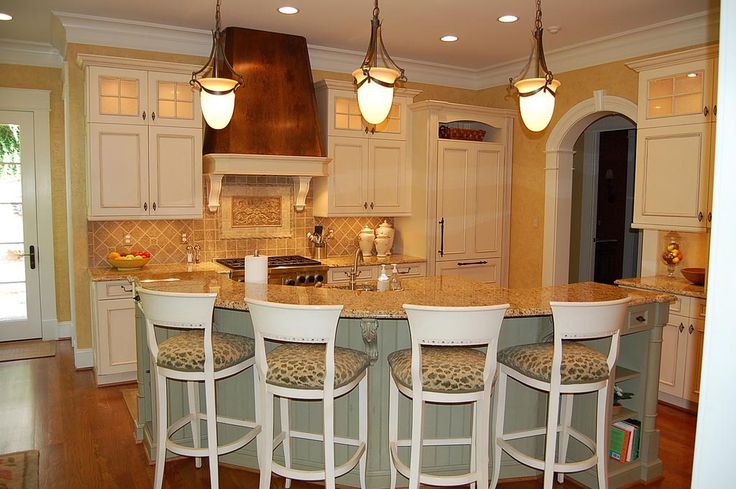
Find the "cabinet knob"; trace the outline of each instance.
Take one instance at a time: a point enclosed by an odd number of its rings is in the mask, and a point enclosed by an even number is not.
[[[683,323],[680,323],[679,328],[678,328],[680,333],[682,333],[684,329],[684,327]]]
[[[368,206],[367,202],[364,202],[364,209],[366,209],[367,211]]]
[[[143,205],[144,211],[147,211],[148,210],[148,206],[146,202],[144,202],[144,207]]]
[[[707,117],[709,113],[709,110],[707,106],[704,106],[703,111],[704,118],[705,117]]]
[[[157,210],[157,206],[155,202],[153,202],[152,206],[152,210],[155,211]]]
[[[701,222],[702,222],[703,218],[704,217],[702,212],[699,212],[698,215],[698,221]]]
[[[151,116],[153,121],[155,121],[156,117],[156,116],[155,112],[152,112]]]
[[[690,335],[691,334],[692,334],[694,330],[694,326],[691,324],[690,323],[688,330]]]
[[[713,110],[713,115],[716,116],[717,116],[717,104],[715,104]]]
[[[373,209],[374,209],[374,202],[371,202],[370,204],[370,208]]]
[[[145,109],[142,113],[142,119],[145,120],[146,120],[147,115]]]
[[[644,316],[640,315],[637,315],[635,319],[639,322],[641,323],[646,321],[646,318]]]
[[[709,212],[708,215],[708,222],[712,222],[712,212]]]

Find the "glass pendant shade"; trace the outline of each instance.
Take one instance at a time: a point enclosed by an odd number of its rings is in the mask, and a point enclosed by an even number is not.
[[[394,86],[395,81],[400,77],[400,73],[396,70],[390,68],[378,67],[374,67],[370,69],[370,77],[381,82],[389,86],[385,86],[371,79],[366,80],[361,86],[360,84],[366,77],[361,68],[355,70],[352,74],[359,87],[357,91],[359,108],[364,119],[371,124],[379,124],[385,120],[391,110],[393,98]]]
[[[546,84],[546,78],[531,78],[518,81],[514,85],[518,90],[520,95],[519,100],[521,116],[525,126],[531,131],[536,132],[544,130],[550,122],[553,114],[555,103],[555,96],[546,89],[538,90]],[[558,80],[553,80],[548,84],[548,89],[555,93],[561,84]],[[524,94],[531,93],[537,90],[540,91],[532,95],[524,96]]]
[[[235,102],[235,94],[234,89],[238,81],[226,78],[204,78],[199,80],[202,87],[201,94],[201,106],[203,115],[208,125],[214,129],[221,129],[227,126],[232,118]]]

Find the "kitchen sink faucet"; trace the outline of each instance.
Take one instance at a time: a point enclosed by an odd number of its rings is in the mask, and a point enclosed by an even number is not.
[[[355,253],[353,266],[352,270],[344,273],[349,277],[351,290],[353,290],[355,287],[357,277],[360,276],[361,272],[358,268],[359,265],[365,263],[363,257],[362,252],[359,247]]]

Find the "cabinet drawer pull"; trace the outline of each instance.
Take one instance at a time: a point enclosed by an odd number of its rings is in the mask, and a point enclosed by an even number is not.
[[[698,221],[701,222],[702,222],[703,218],[704,217],[702,212],[699,212],[698,215]]]
[[[144,207],[143,205],[144,211],[146,211],[148,210],[148,207],[147,202],[144,202]]]
[[[147,115],[145,109],[142,113],[142,119],[145,120],[146,120]]]
[[[440,226],[440,248],[438,252],[441,257],[444,256],[444,227],[445,221],[443,216],[442,218],[438,223]]]
[[[709,110],[707,106],[704,106],[703,110],[703,114],[706,118],[708,116],[709,112]]]
[[[407,274],[411,272],[412,268],[413,267],[408,267],[407,269],[403,270],[399,270],[398,273],[401,274]]]
[[[695,328],[694,327],[691,323],[688,328],[689,334],[692,334]]]
[[[638,322],[642,323],[646,321],[646,318],[644,316],[640,315],[639,315],[635,318]]]
[[[679,332],[682,333],[684,329],[684,326],[682,322],[681,322],[678,329],[679,329]]]
[[[128,293],[132,293],[133,291],[132,285],[130,289],[127,289],[124,285],[120,285],[120,286],[123,291],[124,292]]]
[[[471,262],[457,262],[458,267],[459,266],[474,265],[483,265],[488,263],[487,261],[483,260],[479,261]]]

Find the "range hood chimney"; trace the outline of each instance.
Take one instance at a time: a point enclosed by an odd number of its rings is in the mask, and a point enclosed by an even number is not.
[[[205,131],[203,150],[203,166],[208,188],[208,204],[210,211],[216,211],[219,206],[219,197],[224,175],[273,175],[290,176],[294,178],[297,211],[303,209],[311,178],[317,176],[326,176],[328,159],[323,148],[312,75],[306,41],[303,37],[228,26],[223,32],[225,54],[235,70],[244,76],[245,84],[235,94],[235,108],[230,124],[223,129],[217,130],[207,127]],[[224,73],[227,77],[227,67],[221,67]]]

